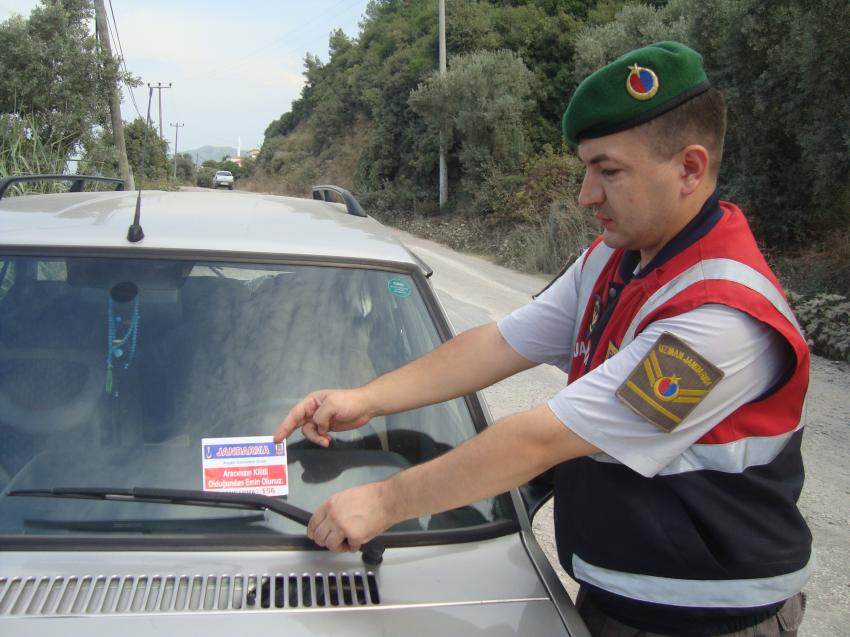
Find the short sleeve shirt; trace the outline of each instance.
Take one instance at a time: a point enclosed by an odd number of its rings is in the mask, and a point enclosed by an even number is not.
[[[549,408],[569,428],[613,459],[648,477],[658,473],[734,410],[764,394],[780,380],[786,368],[786,346],[782,337],[770,327],[740,311],[724,305],[708,304],[682,314],[651,323],[630,343],[602,364],[564,388],[548,401]],[[662,431],[627,407],[614,394],[664,332],[671,332],[723,371],[724,376],[677,428],[669,433]],[[551,364],[567,372],[571,363],[574,328],[582,308],[577,308],[581,258],[535,300],[500,320],[497,327],[509,345],[522,356],[534,362]]]

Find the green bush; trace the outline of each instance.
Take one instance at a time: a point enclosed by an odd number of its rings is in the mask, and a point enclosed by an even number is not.
[[[501,250],[500,261],[524,271],[554,273],[577,258],[599,231],[589,212],[577,203],[584,170],[581,162],[564,148],[556,149],[546,144],[540,154],[528,161],[524,167],[524,182],[517,192],[502,203],[500,210],[492,215],[493,220],[499,219],[511,228]]]
[[[789,291],[788,296],[813,352],[831,359],[850,361],[850,299],[839,294],[817,294],[809,299]]]
[[[212,187],[212,178],[216,171],[215,167],[203,166],[198,168],[196,175],[196,186],[210,188]]]

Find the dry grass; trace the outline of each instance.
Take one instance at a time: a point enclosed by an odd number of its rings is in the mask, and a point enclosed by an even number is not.
[[[241,179],[239,185],[241,189],[291,196],[310,196],[312,187],[321,184],[333,184],[351,190],[360,152],[368,137],[368,125],[359,121],[351,129],[350,133],[331,146],[316,153],[314,146],[315,134],[308,122],[301,125],[288,135],[275,143],[272,149],[272,167],[278,170],[271,174],[258,167],[252,177]]]
[[[769,259],[784,287],[804,296],[809,297],[822,293],[837,294],[850,298],[850,226],[842,232],[837,232],[825,237],[816,245],[794,255],[786,255],[770,254]]]

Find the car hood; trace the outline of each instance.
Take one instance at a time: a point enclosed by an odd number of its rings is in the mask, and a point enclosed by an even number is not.
[[[492,540],[440,546],[387,549],[382,565],[369,571],[355,554],[331,554],[323,551],[109,552],[4,552],[0,574],[0,633],[5,636],[78,635],[231,635],[269,628],[283,635],[489,635],[567,635],[563,621],[537,575],[518,532]]]
[[[438,606],[384,609],[366,613],[355,610],[325,611],[228,613],[193,615],[124,616],[116,615],[93,618],[22,620],[0,621],[4,635],[35,637],[117,635],[122,637],[203,635],[212,637],[254,634],[285,635],[289,637],[318,636],[374,637],[379,634],[403,637],[467,637],[477,635],[492,637],[521,635],[525,637],[566,635],[564,626],[550,602],[518,601],[478,605]]]

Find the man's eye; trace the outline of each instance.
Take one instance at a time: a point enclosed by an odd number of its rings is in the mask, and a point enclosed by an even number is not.
[[[603,176],[608,177],[614,176],[616,174],[620,172],[620,169],[602,169],[601,172]]]

